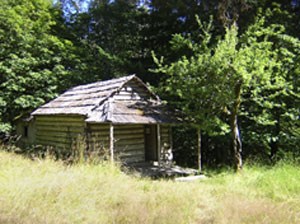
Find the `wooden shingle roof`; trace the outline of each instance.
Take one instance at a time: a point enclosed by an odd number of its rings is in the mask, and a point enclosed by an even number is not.
[[[158,96],[153,93],[138,77],[133,75],[123,77],[105,81],[101,81],[89,84],[74,87],[68,90],[53,100],[35,110],[32,114],[33,116],[38,115],[82,115],[86,117],[86,121],[95,123],[102,122],[125,123],[173,123],[170,118],[169,112],[165,108]],[[120,99],[117,96],[129,84],[135,86],[141,92],[140,96],[133,96],[129,98]],[[136,89],[131,93],[135,93]]]

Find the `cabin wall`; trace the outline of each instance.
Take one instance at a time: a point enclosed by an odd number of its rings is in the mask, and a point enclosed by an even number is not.
[[[81,140],[85,135],[85,122],[83,116],[73,116],[67,115],[69,116],[45,115],[35,116],[35,144],[39,144],[49,146],[51,146],[62,149],[70,150],[72,146],[75,142],[81,135]]]
[[[102,155],[108,154],[106,155],[109,156],[109,133],[110,125],[105,123],[104,124],[100,124],[88,123],[87,126],[87,138],[88,150],[91,151],[100,151]]]
[[[115,157],[126,163],[141,162],[145,161],[145,153],[144,130],[144,125],[113,125],[114,134],[114,153]],[[109,124],[88,124],[87,131],[88,129],[88,142],[89,150],[96,151],[101,151],[109,155]]]
[[[145,160],[145,148],[144,125],[139,124],[141,125],[115,125],[114,128],[115,150],[116,154],[118,155],[120,159],[126,163],[140,162],[144,162]]]
[[[83,136],[87,138],[83,141],[86,141],[88,150],[101,152],[109,156],[109,129],[110,125],[106,123],[98,124],[86,124],[83,116],[36,116],[34,124],[35,135],[35,139],[34,143],[37,144],[52,146],[62,149],[70,149],[78,138],[78,136]],[[145,125],[141,124],[125,124],[123,125],[114,125],[114,147],[115,157],[126,163],[141,162],[145,162]],[[160,131],[161,145],[161,160],[165,160],[169,149],[171,148],[171,136],[170,127],[167,125],[161,125]],[[153,144],[157,144],[155,141]]]

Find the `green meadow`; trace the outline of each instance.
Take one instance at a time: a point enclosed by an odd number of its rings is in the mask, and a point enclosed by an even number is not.
[[[151,180],[122,172],[118,166],[104,163],[95,165],[91,164],[82,164],[67,166],[61,162],[50,159],[30,159],[8,152],[0,151],[0,223],[20,223],[24,224],[45,223],[183,223],[281,223],[293,224],[300,223],[300,169],[294,164],[282,163],[272,167],[256,166],[246,166],[242,172],[238,174],[228,171],[207,174],[208,178],[204,180],[192,182],[176,182],[172,180]]]

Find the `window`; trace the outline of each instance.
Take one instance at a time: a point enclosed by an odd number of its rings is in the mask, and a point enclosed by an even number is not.
[[[26,137],[27,139],[28,135],[28,126],[24,126],[24,132],[23,133],[24,137]]]

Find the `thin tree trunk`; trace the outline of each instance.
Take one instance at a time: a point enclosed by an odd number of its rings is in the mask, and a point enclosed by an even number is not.
[[[242,144],[241,140],[238,126],[237,121],[237,115],[232,115],[231,122],[231,126],[232,136],[233,146],[234,156],[235,166],[237,171],[242,170],[242,165],[243,167],[242,160]]]
[[[242,144],[241,140],[240,135],[238,124],[238,112],[240,104],[241,98],[241,83],[237,83],[235,87],[235,94],[236,98],[233,106],[233,110],[231,112],[231,123],[230,121],[233,145],[234,158],[236,171],[238,171],[242,170],[243,165],[242,160]]]
[[[198,142],[197,140],[198,145],[197,143],[198,153],[198,170],[200,174],[202,171],[202,164],[201,159],[202,161],[201,156],[201,131],[199,127],[197,129],[197,136]]]
[[[271,162],[275,162],[274,160],[276,159],[276,155],[279,149],[278,139],[272,139],[269,144],[270,148],[270,152],[269,157]],[[277,122],[276,123],[274,130],[275,133],[272,135],[275,137],[279,137],[280,129],[281,131],[280,122],[280,113],[277,109],[277,111],[275,111],[275,117]]]

